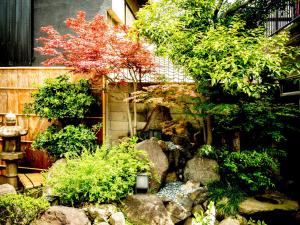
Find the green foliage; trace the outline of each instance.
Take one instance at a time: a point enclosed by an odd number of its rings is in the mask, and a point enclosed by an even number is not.
[[[215,115],[216,128],[217,132],[240,131],[242,135],[246,136],[250,144],[253,143],[266,146],[273,142],[277,142],[278,143],[286,140],[284,132],[288,129],[298,129],[296,123],[292,122],[300,115],[299,112],[298,106],[291,104],[283,104],[275,103],[269,99],[261,99],[254,102],[242,102],[238,104],[232,104],[232,107],[225,114],[217,113]]]
[[[174,63],[181,66],[186,69],[187,73],[192,76],[199,87],[200,93],[211,93],[215,89],[236,95],[241,93],[245,95],[257,98],[275,87],[278,87],[278,80],[282,79],[285,75],[293,73],[297,68],[297,62],[293,61],[295,55],[300,55],[299,48],[287,47],[285,45],[288,39],[286,34],[282,33],[273,37],[266,37],[262,29],[246,29],[245,24],[240,18],[230,15],[230,19],[224,18],[227,14],[226,11],[235,6],[233,5],[227,9],[223,3],[224,1],[217,1],[199,0],[195,1],[185,0],[161,0],[152,2],[138,13],[139,20],[135,23],[140,33],[158,46],[158,52],[163,54],[172,59]]]
[[[95,150],[96,146],[96,137],[94,133],[89,129],[82,125],[77,126],[69,125],[63,128],[62,129],[54,125],[50,125],[44,132],[38,134],[36,138],[32,144],[32,149],[48,150],[49,154],[58,158],[65,156],[78,156],[85,150],[91,152]]]
[[[65,75],[61,75],[53,79],[47,79],[44,85],[38,89],[38,91],[32,94],[33,102],[26,105],[25,108],[25,113],[33,113],[45,118],[52,120],[59,119],[68,119],[83,118],[89,111],[90,106],[95,102],[95,100],[91,93],[90,85],[87,80],[82,79],[75,83],[69,82],[69,77]]]
[[[210,184],[208,188],[209,194],[209,199],[214,202],[215,202],[218,214],[220,215],[227,216],[232,216],[238,214],[239,204],[246,198],[246,194],[237,186],[231,186],[224,184],[220,182],[216,182],[211,184]]]
[[[208,206],[208,208],[206,212],[204,214],[202,211],[198,212],[195,213],[194,216],[192,224],[195,225],[214,225],[216,220],[216,215],[214,202],[211,201]]]
[[[133,138],[125,141],[118,145],[107,148],[105,145],[97,149],[95,153],[84,152],[79,158],[67,159],[67,164],[57,164],[51,171],[52,175],[47,178],[46,183],[52,187],[55,195],[59,196],[62,204],[69,205],[75,205],[86,202],[97,203],[106,203],[120,200],[133,191],[136,179],[136,174],[142,171],[148,172],[150,168],[149,167],[148,161],[141,151],[137,151],[135,148],[137,138]]]
[[[202,145],[197,151],[197,155],[209,158],[216,159],[217,155],[216,150],[213,146],[209,145]]]
[[[18,194],[9,194],[0,196],[0,224],[10,224],[27,225],[42,213],[49,208],[49,204],[44,198],[40,198],[36,199]]]
[[[238,185],[247,191],[254,192],[259,192],[267,190],[275,187],[274,178],[275,174],[279,173],[279,161],[272,157],[265,151],[260,152],[254,151],[242,151],[240,152],[232,152],[225,156],[223,162],[220,166],[220,170],[225,179],[234,184]]]

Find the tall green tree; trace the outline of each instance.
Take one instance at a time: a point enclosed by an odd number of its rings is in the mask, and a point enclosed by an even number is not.
[[[188,75],[194,79],[198,90],[203,96],[201,100],[203,105],[209,103],[210,108],[220,103],[217,99],[225,95],[249,99],[256,99],[274,93],[279,86],[279,81],[289,75],[299,72],[300,64],[293,60],[300,54],[299,48],[287,46],[288,37],[287,33],[282,33],[273,37],[266,37],[264,29],[257,27],[258,21],[262,22],[264,18],[262,14],[267,15],[266,8],[274,8],[274,5],[270,5],[265,1],[239,0],[231,2],[220,0],[159,0],[152,1],[139,12],[136,24],[140,34],[156,45],[158,53],[169,58],[176,64],[183,67]],[[212,142],[211,125],[211,118],[207,117],[206,123],[209,135],[207,141],[208,145]],[[263,12],[259,17],[251,13],[255,7]],[[276,7],[280,7],[287,1],[281,1]]]

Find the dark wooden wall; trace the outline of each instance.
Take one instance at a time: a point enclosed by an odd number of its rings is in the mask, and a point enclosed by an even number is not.
[[[0,66],[26,66],[31,65],[32,53],[32,12],[32,0],[1,0],[0,3]]]

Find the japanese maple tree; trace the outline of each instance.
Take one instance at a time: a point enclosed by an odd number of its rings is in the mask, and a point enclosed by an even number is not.
[[[50,57],[41,64],[48,66],[53,65],[63,65],[71,68],[75,72],[93,74],[93,80],[99,80],[104,77],[111,82],[121,82],[119,83],[129,82],[133,82],[133,92],[137,91],[137,85],[141,80],[143,76],[153,74],[155,70],[154,60],[151,53],[139,39],[137,34],[131,32],[125,25],[112,26],[107,23],[104,16],[97,15],[90,21],[86,20],[86,14],[82,11],[78,11],[76,18],[67,18],[65,22],[66,26],[70,29],[71,33],[62,35],[51,26],[42,27],[41,30],[48,35],[44,37],[36,39],[43,45],[35,49],[37,52]],[[130,111],[128,103],[128,116],[131,134],[132,135],[136,134],[137,114],[135,102],[134,105],[134,127],[132,127]]]

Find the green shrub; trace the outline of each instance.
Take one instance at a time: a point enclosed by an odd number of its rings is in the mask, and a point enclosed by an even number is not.
[[[224,184],[220,182],[216,182],[211,184],[210,184],[208,188],[209,194],[209,199],[215,203],[217,210],[218,214],[224,216],[232,216],[238,214],[239,205],[246,197],[246,195],[239,187],[235,186],[231,186]]]
[[[61,75],[53,79],[46,79],[44,86],[40,87],[38,91],[32,94],[33,102],[26,105],[25,108],[25,113],[33,113],[45,118],[52,120],[57,119],[61,119],[62,121],[74,118],[83,118],[88,112],[91,106],[95,102],[95,98],[92,96],[89,81],[82,79],[75,83],[69,82],[69,77],[65,75]]]
[[[271,188],[275,187],[274,179],[275,181],[275,174],[277,174],[279,170],[279,162],[265,151],[261,152],[253,151],[242,151],[240,152],[232,152],[225,156],[222,164],[220,165],[221,171],[225,179],[232,183],[237,184],[243,188],[247,191],[256,192],[264,191]]]
[[[203,145],[197,150],[197,155],[204,157],[210,158],[212,159],[216,159],[217,157],[216,149],[213,146],[209,145],[205,145],[207,144]]]
[[[18,194],[8,194],[0,197],[0,224],[10,224],[25,225],[29,224],[33,220],[49,208],[49,203],[43,198],[36,199]]]
[[[214,202],[210,202],[208,206],[208,208],[206,212],[204,214],[202,211],[198,212],[197,211],[194,215],[195,218],[192,219],[192,224],[195,225],[214,225],[216,220],[216,212]]]
[[[51,171],[51,176],[48,176],[46,183],[52,187],[55,195],[59,196],[62,204],[69,205],[77,205],[84,202],[99,203],[106,203],[116,201],[118,201],[133,191],[136,179],[136,174],[143,171],[149,171],[148,161],[141,151],[135,150],[136,138],[132,138],[116,146],[113,146],[108,149],[104,146],[96,150],[93,154],[86,152],[83,153],[81,157],[72,159],[67,158],[67,163],[56,165]]]
[[[46,149],[49,153],[51,155],[58,158],[68,155],[69,156],[77,156],[81,154],[85,150],[92,152],[96,147],[96,137],[94,133],[89,129],[82,125],[77,126],[69,125],[63,128],[62,129],[54,125],[47,128],[44,132],[38,134],[36,138],[32,144],[32,149]]]

